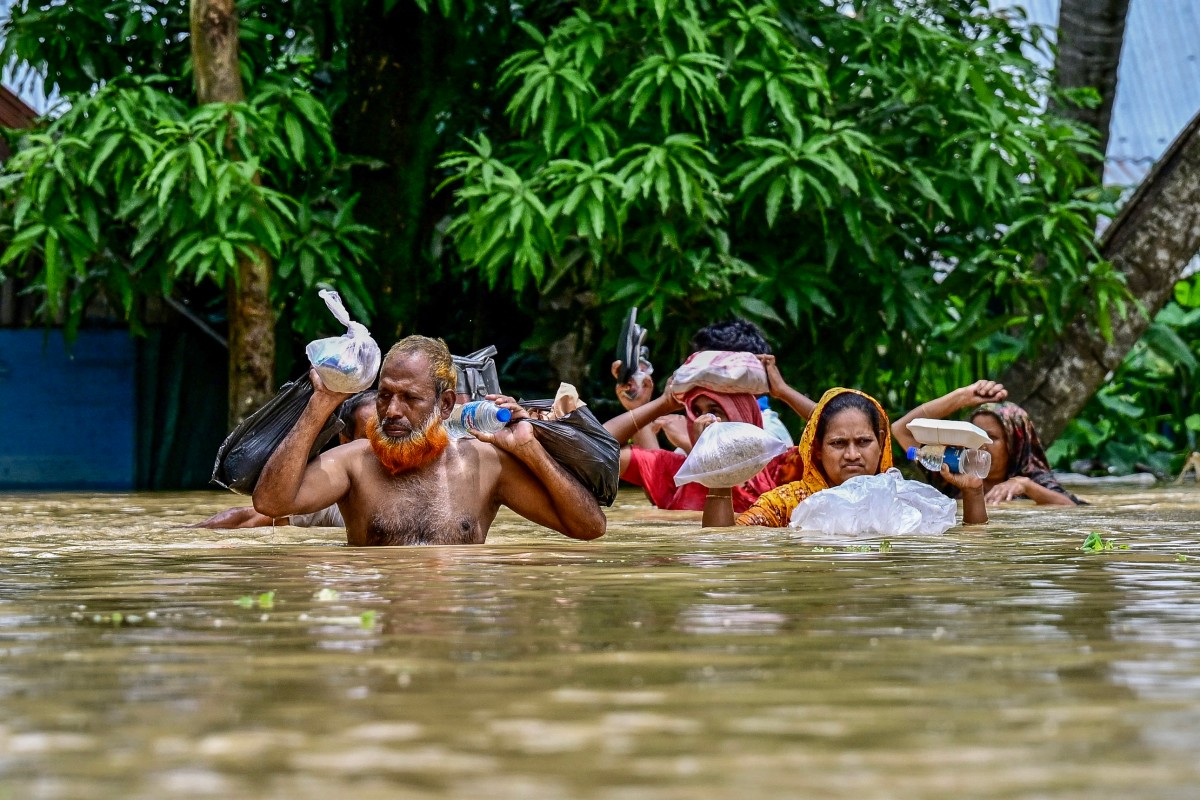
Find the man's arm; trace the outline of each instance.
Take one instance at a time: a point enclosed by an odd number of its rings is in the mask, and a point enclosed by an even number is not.
[[[923,403],[892,424],[893,439],[903,452],[919,444],[908,429],[908,423],[917,418],[943,419],[965,408],[971,408],[985,403],[1003,401],[1007,396],[1007,391],[1002,384],[987,380],[981,380],[967,386],[962,387],[934,400]]]
[[[499,501],[527,519],[558,531],[572,538],[588,540],[602,536],[606,530],[606,519],[595,497],[547,453],[535,436],[531,424],[518,422],[493,434],[475,432],[476,438],[483,442],[494,444],[501,452],[500,474],[497,491]]]
[[[333,392],[325,388],[314,369],[310,373],[314,391],[300,419],[269,459],[258,480],[253,495],[254,508],[261,513],[273,517],[317,511],[341,499],[349,489],[349,477],[343,461],[344,451],[359,446],[354,443],[337,448],[308,463],[308,455],[315,440],[328,418],[349,395]]]

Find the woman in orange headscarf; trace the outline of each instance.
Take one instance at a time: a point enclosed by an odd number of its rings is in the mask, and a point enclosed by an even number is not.
[[[798,449],[804,463],[802,477],[762,494],[754,504],[734,518],[735,509],[729,501],[731,496],[728,489],[709,489],[704,507],[703,526],[758,525],[773,527],[787,527],[794,509],[810,496],[825,489],[838,486],[855,476],[879,474],[892,467],[891,432],[887,414],[875,399],[859,391],[840,387],[828,390],[818,403],[804,431]],[[944,467],[942,476],[962,489],[964,498],[964,523],[987,522],[981,480],[967,476],[951,475]]]

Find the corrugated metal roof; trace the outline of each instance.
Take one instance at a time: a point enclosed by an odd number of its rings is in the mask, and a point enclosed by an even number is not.
[[[1106,158],[1105,183],[1125,185],[1138,183],[1193,116],[1200,112],[1200,3],[1196,0],[1130,0]],[[993,0],[991,7],[996,10],[1018,6],[1024,8],[1031,23],[1041,25],[1052,38],[1057,25],[1059,0]]]
[[[43,80],[35,72],[24,66],[18,67],[15,61],[11,61],[0,70],[0,81],[27,105],[36,111],[39,115],[46,114],[60,101],[56,87],[48,96],[43,89]],[[0,0],[0,22],[8,22],[14,0]],[[0,29],[0,44],[3,44],[4,32]]]

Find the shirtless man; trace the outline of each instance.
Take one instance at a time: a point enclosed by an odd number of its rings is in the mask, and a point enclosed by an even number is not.
[[[328,390],[313,371],[314,392],[301,419],[270,458],[252,495],[256,509],[269,517],[308,513],[337,502],[346,523],[348,543],[355,546],[482,543],[501,504],[528,519],[576,539],[594,539],[604,534],[607,522],[594,496],[545,452],[521,408],[511,398],[496,396],[495,401],[512,412],[514,422],[497,433],[450,441],[443,426],[455,403],[456,371],[444,341],[409,335],[391,348],[382,365],[376,406],[378,418],[370,427],[369,437],[325,452],[306,465],[308,451],[328,416],[346,396]]]

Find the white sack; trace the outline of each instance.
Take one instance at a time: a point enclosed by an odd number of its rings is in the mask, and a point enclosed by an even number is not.
[[[793,511],[790,526],[804,531],[846,537],[857,537],[941,534],[956,524],[957,503],[927,484],[904,479],[901,473],[893,468],[880,475],[854,477],[839,486],[823,490],[805,500]]]
[[[310,342],[305,349],[311,365],[316,369],[326,387],[336,392],[355,393],[370,388],[373,384],[380,368],[381,356],[379,347],[362,324],[351,320],[337,292],[323,288],[319,294],[337,320],[347,327],[347,333],[341,336],[321,339]]]
[[[758,473],[774,458],[787,450],[788,446],[758,426],[740,422],[718,422],[710,425],[701,433],[688,456],[674,477],[677,487],[693,481],[710,488],[724,488],[740,485]]]
[[[770,388],[765,369],[757,357],[750,353],[723,351],[701,351],[696,353],[684,364],[678,368],[671,380],[671,392],[682,394],[693,388],[704,388],[723,393],[747,393],[757,395],[766,394]]]

